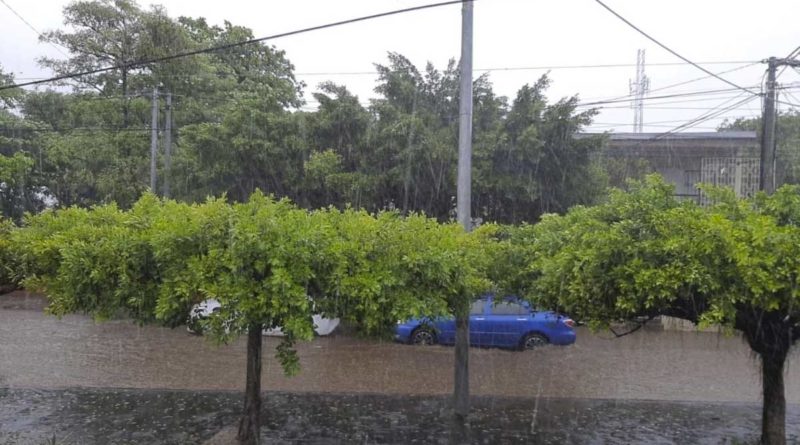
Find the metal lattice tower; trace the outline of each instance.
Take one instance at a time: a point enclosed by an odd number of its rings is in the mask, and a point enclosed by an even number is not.
[[[649,90],[650,83],[649,79],[645,74],[645,50],[640,48],[637,52],[637,57],[636,80],[629,80],[630,95],[634,96],[630,107],[634,109],[634,120],[633,129],[634,133],[642,133],[643,129],[643,121],[644,97]]]

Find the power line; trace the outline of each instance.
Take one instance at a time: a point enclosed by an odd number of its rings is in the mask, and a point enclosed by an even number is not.
[[[644,98],[644,100],[652,100],[669,98],[716,94],[729,93],[738,89],[726,88],[728,89],[723,89],[699,91],[655,96],[649,96]],[[630,102],[630,99],[614,99],[610,100],[605,100],[583,103],[579,103],[576,105],[582,107],[587,106],[601,105],[615,103],[621,103]]]
[[[406,8],[349,19],[277,34],[269,36],[202,49],[189,51],[150,59],[115,65],[108,67],[57,76],[46,79],[4,86],[0,86],[0,91],[8,89],[41,84],[99,73],[123,68],[128,69],[151,64],[163,62],[180,58],[228,49],[241,46],[262,42],[279,38],[301,34],[379,18],[427,9],[463,3],[470,0],[452,0],[448,1]]]
[[[716,107],[701,114],[691,120],[680,125],[672,131],[675,132],[692,127],[706,121],[721,115],[720,108],[721,108],[742,95],[742,92],[737,96],[729,99],[717,105]],[[722,113],[739,107],[745,103],[741,100],[735,104],[728,107],[724,108]]]
[[[63,55],[67,57],[69,56],[57,46],[53,42],[46,38],[30,23],[16,11],[4,0],[0,0],[0,2],[40,37],[41,39],[49,44]]]
[[[666,95],[645,97],[644,100],[658,100],[668,98],[691,96],[718,95],[727,94],[739,90],[733,89],[722,89],[718,90],[694,91]],[[590,106],[614,103],[626,103],[632,100],[626,95],[625,98],[605,100],[580,103],[576,106]],[[717,100],[727,98],[725,97],[710,97],[708,98],[692,99],[672,101],[656,102],[656,104],[682,103]],[[789,90],[800,88],[800,83],[792,83],[777,89]],[[600,108],[619,108],[617,107],[597,107]]]
[[[703,76],[701,77],[695,78],[677,83],[649,90],[650,94],[657,91],[661,91],[692,83],[712,77],[713,76]],[[717,75],[725,74],[737,71],[762,63],[760,62],[751,62],[745,65],[731,69],[715,73]],[[606,99],[599,99],[602,100],[614,100],[628,98],[632,98],[633,95],[628,94],[626,95],[618,96]],[[686,63],[680,62],[675,64],[683,65]],[[702,63],[708,64],[708,62],[699,62]],[[652,64],[648,64],[649,67]]]
[[[789,91],[788,90],[784,90],[783,92],[782,90],[782,94],[790,99],[791,99],[797,102],[795,103],[800,103],[800,100],[796,97]],[[800,105],[797,106],[800,107]]]
[[[630,123],[599,123],[597,124],[593,124],[587,127],[588,129],[595,128],[599,129],[602,128],[630,127]],[[670,128],[674,125],[658,124],[650,124],[644,123],[643,128],[651,127],[652,128]],[[699,129],[716,130],[717,127],[694,127],[692,128]]]
[[[0,132],[11,133],[25,132],[34,133],[68,133],[74,131],[102,131],[125,132],[150,132],[152,128],[146,127],[139,128],[125,127],[107,127],[99,126],[97,127],[74,127],[61,129],[57,128],[0,128]]]
[[[788,60],[794,58],[799,52],[800,54],[800,47],[799,45],[796,49],[789,53],[785,59]],[[777,74],[776,79],[780,77],[788,67],[790,65],[786,64],[788,65],[784,65],[780,72]]]
[[[618,18],[644,36],[661,47],[677,57],[683,60],[687,63],[699,69],[707,74],[724,82],[738,89],[749,93],[753,95],[759,95],[759,94],[738,85],[716,74],[684,57],[660,42],[626,19],[613,10],[600,0],[594,0]]]
[[[686,110],[707,111],[712,110],[715,108],[710,106],[706,107],[682,107],[668,106],[664,107],[658,106],[648,106],[647,109],[650,110]],[[629,109],[629,106],[610,106],[608,107],[602,107],[602,109]]]
[[[634,66],[636,64],[624,63],[619,64],[573,65],[558,65],[495,67],[473,69],[473,72],[523,71],[555,70],[566,69],[593,69],[616,68],[626,68]],[[302,72],[292,73],[296,76],[306,76],[310,77],[319,76],[350,76],[375,75],[379,72],[374,71],[347,71],[315,72]],[[236,77],[237,75],[233,73],[195,74],[186,73],[188,74],[171,74],[161,75],[161,77],[176,78],[207,78]],[[742,66],[721,72],[716,74],[723,74],[740,70],[761,63],[750,61],[705,61],[700,63],[708,65],[716,65],[747,64]],[[647,67],[658,66],[677,66],[688,65],[684,62],[664,62],[662,63],[648,63]],[[46,77],[19,77],[16,79],[25,80],[40,80],[49,79]],[[712,76],[706,76],[683,82],[672,86],[682,85],[711,77]],[[660,87],[659,89],[665,89],[671,87]]]
[[[709,120],[716,118],[729,111],[739,107],[753,100],[759,96],[749,96],[729,106],[714,113],[705,113],[701,115],[658,136],[654,138],[654,140],[666,137],[672,134],[686,130]]]

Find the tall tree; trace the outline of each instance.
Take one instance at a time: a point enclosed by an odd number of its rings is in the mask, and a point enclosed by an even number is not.
[[[476,154],[478,167],[476,183],[476,206],[482,216],[505,222],[536,221],[540,215],[550,212],[562,212],[573,205],[592,203],[602,194],[605,183],[594,156],[600,149],[602,139],[598,138],[575,138],[576,134],[592,121],[595,111],[576,112],[577,97],[566,98],[549,105],[544,94],[551,81],[543,75],[533,86],[525,85],[519,91],[493,144],[478,147]]]
[[[509,243],[510,254],[501,256],[508,259],[506,287],[517,290],[544,307],[559,307],[599,328],[620,320],[669,315],[704,325],[715,324],[740,331],[761,361],[763,392],[762,444],[785,444],[785,407],[783,371],[787,353],[799,337],[800,314],[797,303],[798,273],[800,267],[800,188],[784,186],[773,196],[758,195],[754,200],[737,200],[731,190],[705,190],[718,201],[713,207],[703,208],[692,202],[677,202],[672,187],[656,176],[649,176],[644,183],[632,183],[628,192],[615,190],[606,203],[593,207],[574,207],[565,216],[547,215],[540,224],[513,230]]]
[[[48,190],[41,188],[41,147],[37,133],[42,127],[19,116],[19,108],[26,95],[21,89],[13,88],[0,92],[0,217],[5,217],[20,221],[25,212],[42,210]],[[13,74],[4,74],[0,66],[0,85],[14,84]],[[38,170],[34,169],[35,157],[40,159]]]
[[[779,113],[776,122],[776,130],[777,184],[800,184],[800,110],[795,109]],[[732,121],[726,121],[719,127],[719,131],[742,130],[755,131],[760,135],[762,128],[761,118],[739,118]]]

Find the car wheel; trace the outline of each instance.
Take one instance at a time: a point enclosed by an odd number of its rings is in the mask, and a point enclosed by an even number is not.
[[[536,333],[530,333],[525,336],[522,340],[521,345],[521,349],[526,350],[530,350],[538,348],[545,345],[549,344],[549,340],[544,335]]]
[[[423,327],[419,327],[412,332],[411,339],[411,344],[423,346],[433,345],[436,341],[434,333],[428,328]]]

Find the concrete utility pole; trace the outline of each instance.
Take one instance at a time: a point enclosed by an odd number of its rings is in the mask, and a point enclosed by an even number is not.
[[[172,114],[171,116],[172,98],[170,91],[166,95],[165,120],[165,125],[164,142],[165,148],[164,171],[164,183],[163,198],[170,198],[170,180],[171,158]]]
[[[471,174],[472,138],[472,70],[473,35],[473,1],[465,1],[462,7],[462,40],[460,70],[460,106],[459,137],[457,188],[457,214],[458,220],[468,232],[472,230],[471,211]],[[464,313],[456,313],[455,367],[454,374],[454,407],[455,421],[463,426],[469,413],[469,307]]]
[[[762,120],[761,149],[760,166],[759,189],[765,191],[769,194],[773,193],[775,189],[775,140],[774,136],[775,128],[775,85],[777,62],[776,57],[770,57],[768,61],[767,77]]]
[[[151,141],[150,164],[150,186],[151,192],[156,193],[157,155],[158,135],[158,91],[157,87],[154,87],[152,95],[152,105],[151,128]]]
[[[762,121],[761,148],[759,189],[771,194],[776,190],[776,142],[775,138],[776,122],[777,118],[775,105],[776,101],[776,69],[780,66],[786,65],[796,67],[800,66],[800,61],[791,59],[779,59],[771,57],[765,61],[768,65],[767,72],[766,89],[764,97],[764,103]]]

